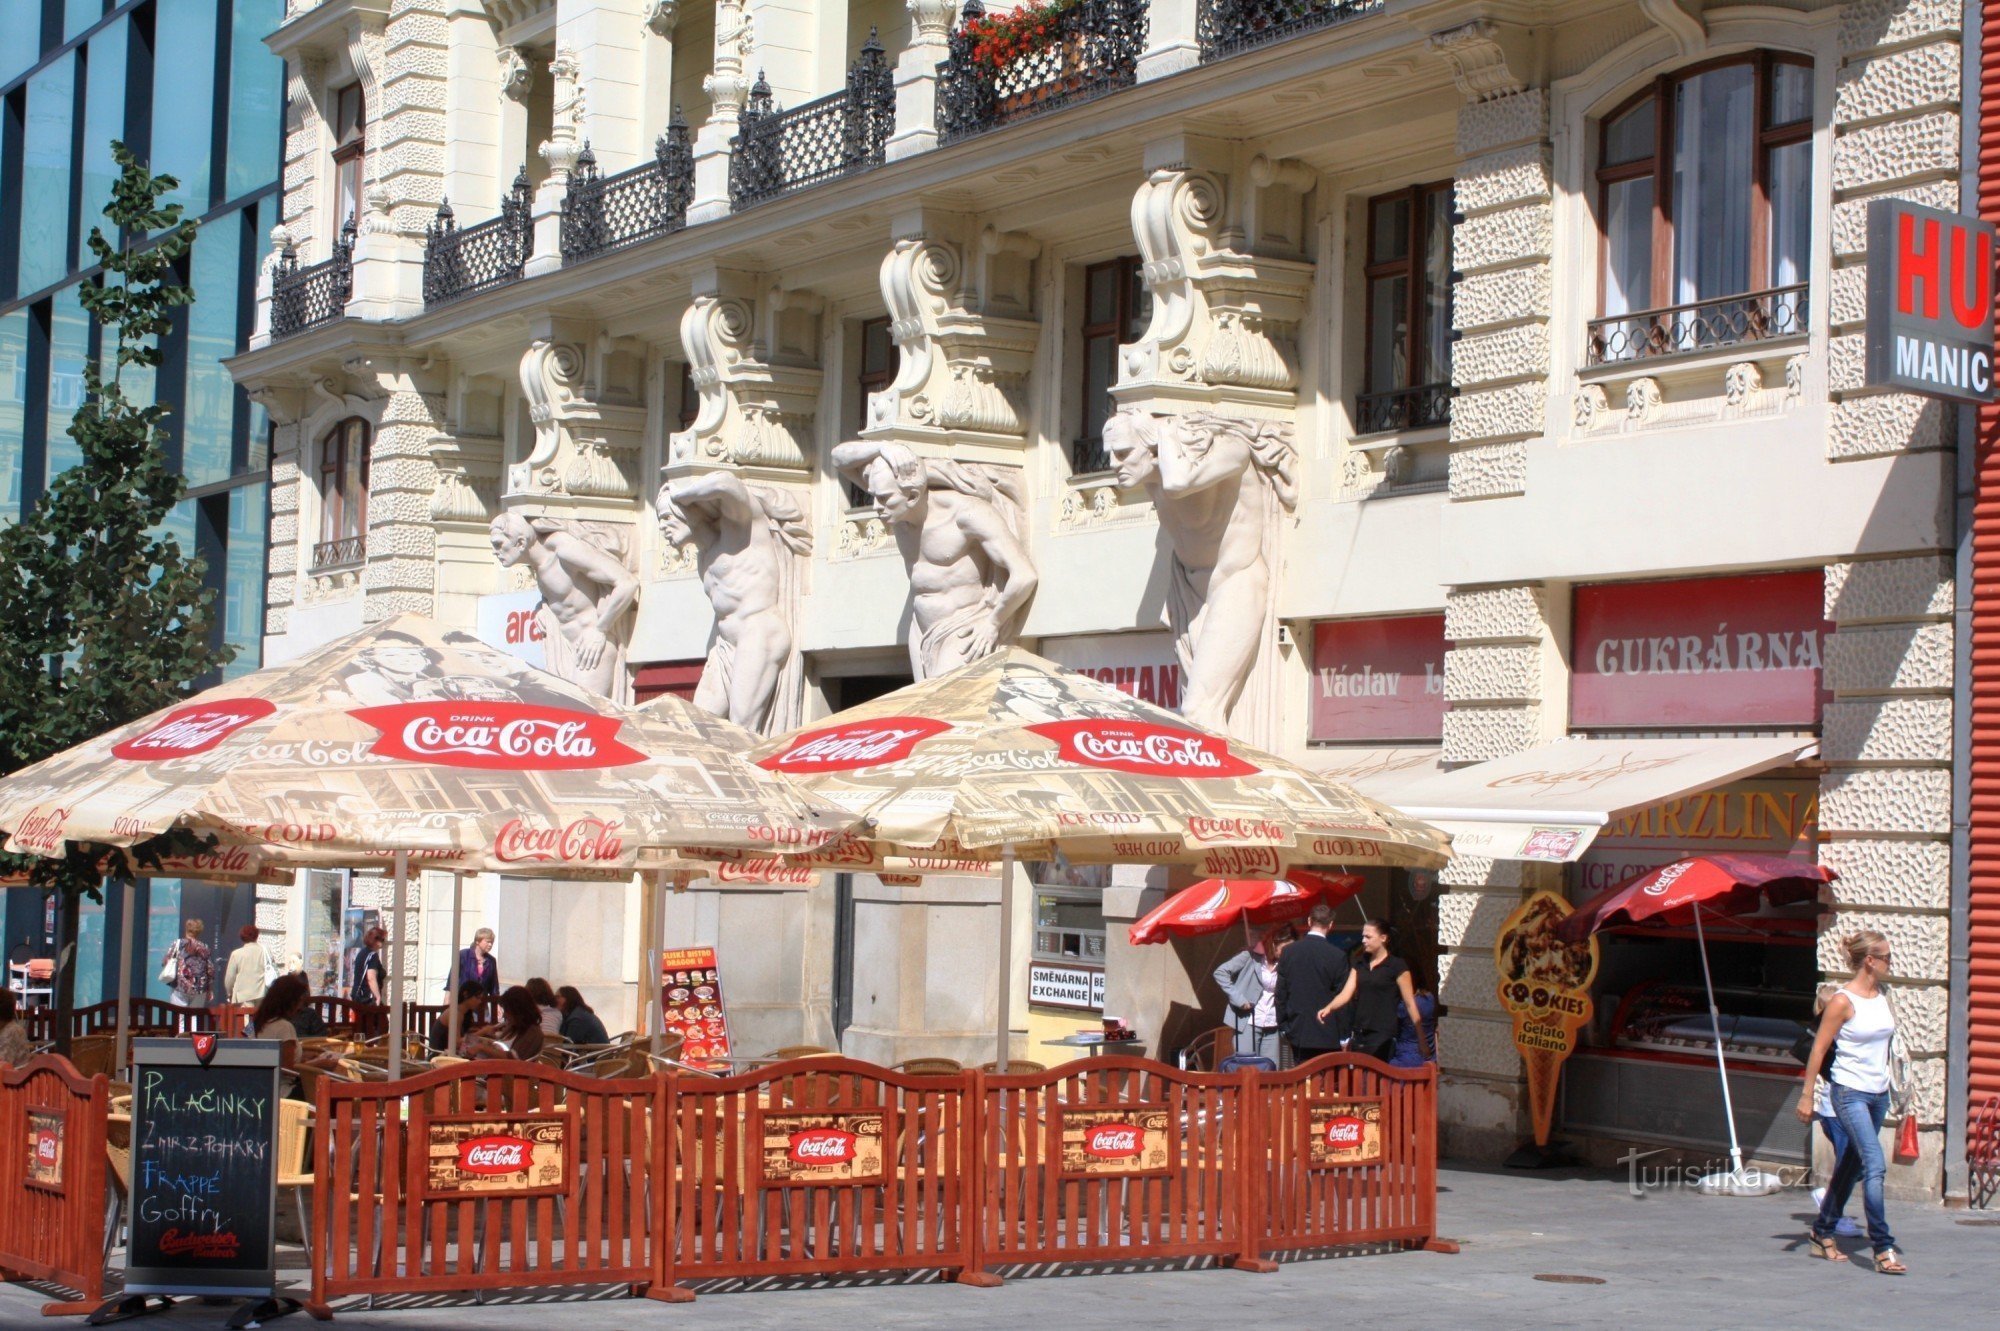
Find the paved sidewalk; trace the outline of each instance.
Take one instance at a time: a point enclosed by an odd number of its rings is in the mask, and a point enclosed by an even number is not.
[[[1631,1197],[1625,1179],[1601,1171],[1534,1173],[1447,1168],[1441,1177],[1441,1231],[1464,1244],[1461,1254],[1395,1253],[1286,1262],[1276,1274],[1262,1276],[1217,1269],[1016,1277],[994,1291],[922,1282],[705,1292],[694,1305],[550,1296],[501,1296],[505,1301],[438,1300],[421,1307],[342,1307],[338,1321],[364,1331],[671,1331],[677,1326],[779,1331],[819,1328],[949,1328],[953,1331],[1076,1331],[1160,1325],[1227,1327],[1252,1319],[1261,1328],[1334,1327],[1353,1319],[1378,1327],[1435,1327],[1464,1322],[1484,1328],[1691,1328],[1798,1327],[1941,1328],[1992,1324],[2000,1271],[2000,1215],[1892,1204],[1890,1217],[1913,1273],[1901,1280],[1871,1272],[1864,1240],[1849,1240],[1857,1260],[1838,1266],[1807,1258],[1802,1242],[1810,1205],[1803,1191],[1756,1199],[1705,1198],[1682,1190]],[[41,1295],[20,1286],[0,1286],[0,1327],[56,1326],[37,1317]],[[220,1326],[230,1311],[190,1301],[134,1327]],[[1537,1282],[1536,1274],[1592,1277],[1603,1284]],[[309,1323],[301,1313],[281,1324],[301,1331]]]

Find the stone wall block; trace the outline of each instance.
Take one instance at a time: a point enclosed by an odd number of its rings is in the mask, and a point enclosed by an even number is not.
[[[1839,910],[1818,939],[1818,966],[1831,977],[1844,977],[1851,973],[1841,940],[1858,930],[1876,930],[1890,941],[1892,980],[1946,981],[1949,974],[1949,917],[1943,914],[1911,914]]]
[[[1527,479],[1527,452],[1525,443],[1515,442],[1461,450],[1448,458],[1448,492],[1453,501],[1502,497],[1524,493]]]
[[[1952,746],[1952,700],[1948,697],[1884,698],[1827,703],[1823,718],[1822,756],[1827,762],[1914,763],[1950,761]]]
[[[1439,881],[1442,886],[1473,895],[1486,894],[1495,896],[1508,903],[1506,909],[1510,911],[1518,902],[1523,879],[1521,861],[1496,860],[1474,855],[1457,855],[1439,871]]]
[[[1457,151],[1460,157],[1475,157],[1509,146],[1546,138],[1548,123],[1548,95],[1546,89],[1534,88],[1515,94],[1467,105],[1459,113],[1457,132]]]
[[[1898,393],[1869,393],[1840,398],[1830,405],[1828,424],[1827,456],[1834,460],[1951,448],[1956,438],[1956,408],[1950,403],[1913,394]]]
[[[1927,556],[1834,563],[1827,567],[1825,578],[1825,618],[1841,625],[1868,621],[1907,620],[1947,616],[1953,612],[1954,589],[1952,565],[1945,557]]]
[[[1899,768],[1850,770],[1829,773],[1823,778],[1820,805],[1820,825],[1823,833],[1878,833],[1946,835],[1950,828],[1950,772],[1942,769]]]
[[[1519,752],[1536,744],[1540,738],[1540,710],[1534,706],[1488,707],[1455,707],[1445,714],[1443,729],[1443,759],[1454,763],[1483,761]]]
[[[1867,629],[1844,629],[1827,636],[1825,646],[1825,678],[1827,687],[1840,694],[1877,691],[1949,689],[1953,681],[1953,626],[1946,622]]]
[[[1547,145],[1531,143],[1467,160],[1460,165],[1455,181],[1456,210],[1467,215],[1513,204],[1547,200],[1552,196],[1550,156]]]
[[[1447,591],[1445,637],[1452,642],[1508,640],[1539,640],[1544,625],[1543,590],[1537,585],[1522,584]]]
[[[1834,146],[1834,188],[1843,193],[1931,175],[1954,173],[1959,169],[1960,117],[1956,111],[1939,111],[1870,126],[1837,137]]]
[[[1519,904],[1518,893],[1481,893],[1460,891],[1443,893],[1438,900],[1438,941],[1442,947],[1456,949],[1491,949],[1506,918]]]
[[[1866,196],[1847,199],[1837,203],[1833,210],[1833,252],[1836,257],[1860,257],[1866,255],[1866,213],[1869,200],[1875,197],[1895,197],[1948,211],[1957,211],[1959,192],[1957,182],[1953,179],[1935,181],[1872,193]]]
[[[1938,108],[1951,108],[1958,102],[1961,79],[1961,49],[1955,42],[1937,42],[1847,63],[1837,74],[1834,123],[1846,124]]]
[[[1453,239],[1454,262],[1460,272],[1467,272],[1548,257],[1553,253],[1554,228],[1551,207],[1546,204],[1531,204],[1468,217],[1454,228]]]
[[[1535,645],[1455,647],[1445,653],[1444,674],[1445,697],[1450,703],[1468,702],[1539,701],[1542,694],[1541,649]]]
[[[1461,332],[1528,319],[1549,318],[1552,307],[1552,273],[1549,265],[1539,264],[1526,267],[1491,271],[1462,277],[1454,284],[1452,316],[1455,329]]]
[[[1928,38],[1957,36],[1961,29],[1962,17],[1960,0],[1850,0],[1842,9],[1839,33],[1840,50],[1846,54],[1864,53],[1880,47]]]
[[[1826,841],[1819,847],[1819,861],[1840,875],[1831,888],[1835,901],[1845,906],[1948,910],[1950,898],[1950,846],[1945,841],[1854,838]]]
[[[1541,433],[1545,420],[1546,384],[1540,379],[1492,389],[1460,393],[1453,401],[1450,428],[1450,439],[1453,444],[1531,437]]]
[[[1511,1020],[1502,1016],[1489,1017],[1454,1011],[1450,1019],[1450,1039],[1440,1038],[1440,1064],[1452,1072],[1504,1078],[1522,1076],[1522,1062],[1513,1041]]]
[[[1452,346],[1452,383],[1461,388],[1478,384],[1534,376],[1546,376],[1550,368],[1550,343],[1547,324],[1535,322],[1492,331],[1461,336]]]

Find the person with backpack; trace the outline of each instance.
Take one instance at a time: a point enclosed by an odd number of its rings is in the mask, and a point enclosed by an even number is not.
[[[260,1004],[271,983],[277,976],[277,969],[267,948],[258,941],[260,932],[255,924],[246,924],[240,932],[240,946],[232,952],[225,966],[224,993],[226,1002],[255,1009]]]

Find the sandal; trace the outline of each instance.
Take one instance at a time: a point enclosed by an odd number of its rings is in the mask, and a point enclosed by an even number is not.
[[[1874,1269],[1879,1273],[1902,1276],[1907,1274],[1907,1269],[1896,1250],[1889,1248],[1874,1255]]]
[[[1845,1262],[1850,1259],[1838,1248],[1832,1237],[1823,1237],[1816,1235],[1808,1235],[1808,1241],[1811,1246],[1813,1256],[1833,1262]]]

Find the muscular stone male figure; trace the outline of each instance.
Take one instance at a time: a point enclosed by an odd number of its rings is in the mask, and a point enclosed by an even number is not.
[[[533,573],[544,603],[537,614],[544,631],[549,672],[616,702],[622,692],[620,650],[612,639],[622,618],[633,608],[639,587],[633,573],[601,545],[579,533],[575,525],[548,518],[534,521],[512,511],[498,514],[489,525],[493,553],[504,568],[525,563]]]

